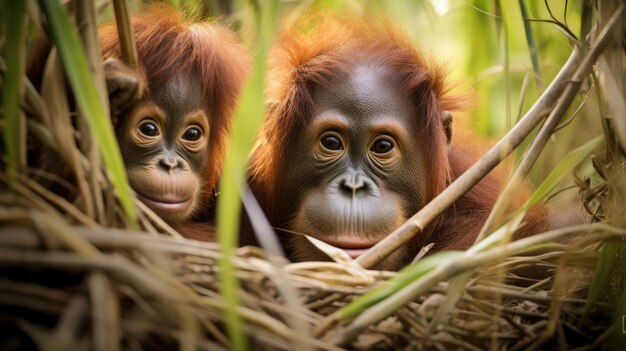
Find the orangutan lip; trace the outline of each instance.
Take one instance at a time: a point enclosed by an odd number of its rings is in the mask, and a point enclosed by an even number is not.
[[[186,210],[191,204],[192,200],[191,198],[186,200],[181,201],[177,201],[169,199],[155,200],[142,195],[138,194],[138,198],[147,205],[152,208],[160,211],[169,212],[178,212]]]
[[[364,253],[376,243],[370,242],[354,240],[333,240],[325,239],[324,242],[337,248],[342,249],[350,256],[353,258],[356,258]]]

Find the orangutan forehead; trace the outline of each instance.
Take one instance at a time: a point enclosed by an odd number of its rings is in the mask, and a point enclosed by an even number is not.
[[[329,85],[317,87],[312,94],[314,104],[319,109],[335,109],[346,115],[357,116],[381,116],[390,115],[398,117],[410,115],[411,107],[400,87],[398,79],[391,75],[389,67],[368,63],[357,64],[351,70],[329,79]]]

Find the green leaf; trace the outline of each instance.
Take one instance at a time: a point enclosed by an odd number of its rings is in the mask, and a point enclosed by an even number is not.
[[[3,17],[5,24],[6,42],[4,47],[3,54],[6,64],[6,74],[4,82],[2,85],[2,112],[5,120],[4,133],[3,137],[7,155],[6,166],[6,170],[9,184],[12,185],[16,182],[19,159],[20,127],[20,119],[21,111],[20,104],[23,87],[23,78],[25,66],[25,44],[24,42],[26,30],[25,26],[26,10],[25,1],[3,1]]]
[[[53,38],[64,66],[65,71],[77,103],[85,118],[99,146],[112,181],[131,228],[137,228],[137,218],[133,200],[127,180],[126,172],[117,141],[114,134],[110,120],[101,101],[89,67],[85,52],[76,30],[66,9],[56,0],[38,0],[45,15]]]
[[[518,214],[492,234],[466,251],[445,251],[433,254],[401,270],[398,275],[367,292],[339,311],[340,318],[351,318],[356,316],[365,310],[397,292],[433,270],[435,268],[441,265],[454,260],[462,256],[471,255],[484,251],[498,243],[517,229],[521,222],[525,212]],[[456,278],[458,281],[451,287],[457,288],[469,279],[469,275],[463,274]],[[449,299],[453,301],[457,298],[453,296]]]
[[[619,270],[618,262],[623,260],[626,253],[626,245],[621,242],[605,242],[602,246],[599,257],[592,276],[592,281],[590,285],[586,303],[584,308],[583,315],[587,315],[598,300],[605,289],[610,286],[611,281],[615,279],[615,275],[623,276],[623,270]],[[625,308],[626,304],[625,300],[621,300],[619,304],[621,308]]]
[[[599,145],[604,140],[602,136],[599,136],[570,152],[560,161],[527,201],[523,207],[526,210],[542,199],[546,197],[551,190],[575,167],[587,157],[595,147]]]
[[[424,258],[400,271],[396,276],[372,289],[343,308],[338,312],[341,319],[352,318],[358,315],[369,307],[374,305],[395,293],[426,274],[441,264],[455,259],[465,254],[461,251],[443,251]]]
[[[229,149],[226,156],[220,182],[220,195],[218,199],[217,227],[218,231],[218,239],[222,252],[222,256],[218,263],[221,293],[226,304],[225,318],[228,334],[231,344],[231,348],[235,350],[245,350],[249,348],[243,332],[242,322],[237,310],[239,285],[231,258],[237,243],[239,229],[241,206],[241,193],[246,181],[246,171],[248,163],[248,158],[264,116],[264,98],[263,94],[267,52],[274,35],[275,26],[279,0],[267,0],[260,7],[259,32],[258,42],[252,74],[243,90],[241,97],[236,109],[230,137]]]
[[[613,331],[609,337],[606,344],[608,350],[622,350],[626,349],[626,339],[624,336],[624,330],[626,330],[626,289],[624,289],[621,294],[619,301],[617,304],[613,322],[614,324]],[[624,249],[624,245],[620,243],[622,245],[622,249]]]
[[[482,252],[497,244],[502,243],[505,238],[507,242],[510,241],[511,234],[515,232],[519,227],[526,212],[527,211],[523,208],[514,215],[511,219],[495,231],[487,236],[479,242],[474,245],[466,250],[466,254],[472,254]]]

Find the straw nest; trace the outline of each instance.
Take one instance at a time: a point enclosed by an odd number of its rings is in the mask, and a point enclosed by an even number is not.
[[[50,96],[40,97],[31,85],[25,86],[24,110],[40,117],[19,121],[29,129],[17,141],[19,151],[41,157],[42,169],[19,168],[20,173],[9,187],[8,173],[0,171],[0,349],[7,350],[153,350],[191,350],[196,349],[225,350],[233,348],[226,332],[225,305],[216,264],[222,254],[218,245],[182,239],[139,202],[141,233],[122,230],[126,223],[99,154],[88,137],[90,132],[83,119],[70,120],[68,106],[54,105],[47,111],[43,101],[66,101],[64,85],[49,90]],[[257,248],[241,248],[232,259],[241,285],[238,311],[252,349],[321,350],[354,349],[467,349],[471,350],[594,349],[605,342],[611,331],[610,316],[614,309],[602,295],[598,301],[586,301],[593,272],[604,240],[622,240],[626,231],[598,223],[543,234],[461,257],[438,266],[405,300],[397,300],[397,294],[384,299],[398,305],[374,306],[354,318],[341,318],[341,308],[399,273],[366,270],[351,261],[287,263],[281,258],[269,257]],[[585,202],[596,220],[603,220],[609,206],[606,183],[584,189]],[[623,158],[608,163],[620,169],[612,177],[619,180],[624,174]],[[580,233],[574,241],[564,245],[557,239]],[[69,201],[51,187],[68,188]],[[539,252],[525,252],[524,248],[545,244]],[[581,71],[584,79],[591,68]],[[69,169],[73,177],[63,176]]]
[[[337,321],[333,312],[397,273],[365,270],[356,265],[325,262],[286,263],[279,259],[267,259],[261,249],[241,248],[233,259],[241,284],[239,312],[245,323],[245,330],[253,349],[458,349],[483,350],[496,344],[502,350],[543,349],[594,349],[608,336],[610,307],[599,301],[588,314],[585,308],[589,274],[596,261],[600,238],[586,237],[579,244],[557,247],[532,255],[502,259],[487,264],[473,275],[451,307],[443,314],[439,312],[449,303],[452,280],[436,283],[430,289],[348,340],[336,345],[337,336],[350,329],[350,321]],[[197,242],[170,236],[97,227],[71,226],[56,214],[34,209],[7,207],[11,203],[19,203],[14,196],[4,192],[0,218],[0,316],[3,349],[95,349],[100,350],[139,349],[195,349],[225,350],[230,348],[224,325],[223,308],[216,263],[221,254],[217,244]],[[544,277],[524,277],[529,265],[545,268]]]

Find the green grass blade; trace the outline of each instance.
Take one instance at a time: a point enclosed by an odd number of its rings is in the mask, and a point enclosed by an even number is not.
[[[248,157],[264,116],[264,98],[263,94],[267,52],[273,38],[278,10],[278,0],[267,0],[261,8],[260,18],[258,22],[259,28],[258,45],[252,74],[243,90],[240,100],[236,109],[230,139],[229,149],[225,161],[220,182],[220,194],[218,198],[217,215],[218,241],[222,251],[222,256],[218,263],[221,295],[226,303],[225,318],[228,334],[231,344],[231,348],[235,350],[245,350],[249,349],[243,330],[241,318],[237,312],[239,283],[235,274],[235,268],[232,263],[231,258],[237,242],[241,208],[241,193],[246,181],[246,171],[248,163]]]
[[[595,147],[597,147],[604,140],[603,136],[598,136],[581,146],[567,154],[554,168],[542,183],[534,192],[523,207],[523,208],[528,209],[536,203],[547,196],[550,191],[575,167],[587,157]]]
[[[132,228],[137,228],[137,216],[127,179],[126,172],[117,141],[114,134],[110,120],[101,101],[89,67],[85,52],[81,44],[79,37],[67,11],[58,0],[39,0],[40,6],[46,16],[50,31],[57,47],[69,82],[79,107],[97,141],[123,209],[126,215],[129,224]]]
[[[358,315],[365,310],[399,291],[422,277],[437,267],[441,265],[465,255],[472,255],[486,250],[505,239],[510,233],[514,232],[521,223],[524,212],[517,215],[491,235],[486,238],[466,251],[443,251],[427,257],[401,270],[398,275],[367,292],[339,311],[340,318],[352,318]],[[462,282],[467,281],[469,276],[462,275],[458,277],[457,285],[463,285]]]
[[[622,350],[626,349],[626,339],[624,336],[624,331],[626,328],[626,289],[624,289],[620,297],[616,310],[613,315],[614,315],[614,326],[613,331],[609,337],[606,345],[608,350]],[[624,247],[624,244],[620,243],[621,246]]]
[[[538,51],[537,47],[535,43],[535,39],[533,31],[529,21],[527,20],[528,16],[528,12],[526,7],[525,0],[519,0],[519,5],[523,20],[525,34],[530,56],[536,83],[539,91],[543,90],[543,85],[541,77],[542,77],[538,55]]]
[[[569,172],[589,155],[594,149],[604,141],[604,136],[599,136],[570,152],[556,165],[552,171],[535,191],[522,208],[524,210],[529,208],[542,199],[546,197],[549,193]],[[586,314],[599,296],[612,271],[613,263],[616,254],[623,248],[623,244],[619,243],[605,243],[595,268],[589,292],[584,314]]]
[[[3,56],[6,64],[6,76],[2,88],[2,112],[5,124],[3,137],[6,151],[6,172],[9,185],[15,184],[18,172],[20,134],[19,129],[21,109],[20,107],[21,93],[23,89],[23,78],[25,66],[25,44],[24,40],[26,31],[25,25],[26,11],[25,1],[3,1],[4,18],[5,25],[6,41],[3,52]]]
[[[504,5],[501,0],[495,2],[496,14],[500,15],[496,19],[496,25],[502,47],[502,56],[504,73],[503,76],[503,81],[505,96],[505,112],[506,130],[510,130],[513,125],[511,110],[511,73],[510,64],[511,60],[510,56],[509,33],[509,27],[508,18],[506,18],[503,6]]]
[[[356,299],[348,305],[339,310],[339,316],[344,319],[348,318],[352,318],[358,315],[363,311],[390,296],[426,274],[441,264],[448,261],[453,260],[465,254],[460,251],[444,251],[425,258],[403,269],[393,278],[372,289]]]
[[[432,326],[442,322],[445,318],[455,306],[465,290],[466,285],[470,280],[472,276],[472,271],[468,271],[454,277],[449,283],[446,294],[446,299],[440,305],[433,319]],[[505,244],[509,242],[512,234],[517,230],[525,214],[524,210],[487,237],[465,251],[465,255],[473,255],[484,251],[498,244]]]
[[[584,308],[583,315],[587,315],[600,297],[603,291],[610,287],[610,283],[616,273],[623,276],[623,272],[616,272],[617,260],[623,259],[626,249],[626,245],[620,242],[605,242],[602,246],[598,260],[594,269],[586,303]]]
[[[507,222],[495,231],[487,236],[483,239],[465,251],[468,254],[473,254],[481,252],[486,250],[496,245],[501,243],[510,241],[510,235],[516,231],[519,227],[526,212],[524,207],[519,211]]]

